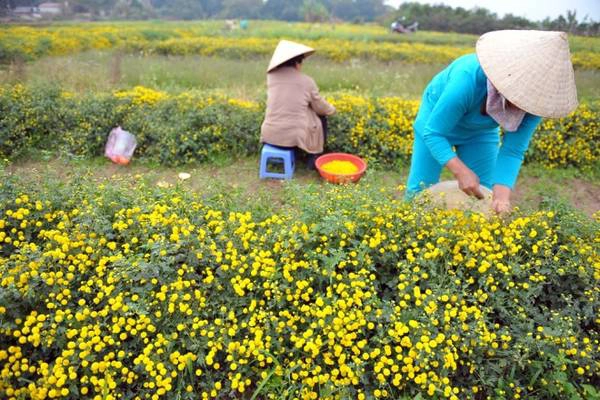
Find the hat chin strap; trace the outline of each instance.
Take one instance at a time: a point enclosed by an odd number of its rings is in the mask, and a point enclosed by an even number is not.
[[[512,132],[517,130],[521,123],[526,113],[526,112],[515,106],[506,99],[493,85],[488,78],[487,83],[487,91],[486,110],[489,116],[497,122],[505,131]]]

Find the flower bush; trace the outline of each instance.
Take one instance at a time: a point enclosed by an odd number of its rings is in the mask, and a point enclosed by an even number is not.
[[[28,90],[21,86],[0,90],[0,131],[0,155],[15,157],[40,148],[60,151],[81,156],[97,156],[102,154],[108,132],[115,126],[119,125],[137,135],[138,145],[135,155],[165,164],[175,165],[208,160],[212,155],[226,153],[237,155],[249,154],[258,151],[258,130],[263,116],[256,103],[220,97],[203,97],[186,93],[176,96],[171,96],[145,88],[138,87],[130,91],[120,91],[113,94],[92,94],[85,96],[74,96],[56,89]]]
[[[551,167],[571,165],[589,165],[599,158],[600,152],[598,145],[600,138],[600,120],[597,115],[598,111],[598,101],[590,104],[581,104],[571,116],[567,118],[543,120],[532,142],[532,149],[529,158],[539,161]]]
[[[130,22],[126,24],[112,23],[99,23],[92,26],[76,24],[47,26],[43,27],[11,26],[0,28],[0,62],[9,62],[17,58],[29,60],[51,55],[65,55],[93,49],[100,50],[118,48],[149,54],[184,55],[188,54],[229,57],[234,59],[270,55],[281,37],[299,40],[310,46],[318,49],[318,55],[337,61],[343,61],[353,58],[375,59],[384,61],[401,60],[407,63],[448,63],[461,55],[473,52],[477,36],[423,32],[408,36],[392,34],[382,26],[339,24],[334,26],[307,24],[284,24],[276,22],[252,21],[253,30],[233,32],[223,31],[223,21],[205,21],[185,24],[162,22]],[[598,39],[573,36],[570,40],[574,67],[585,69],[600,69],[600,55],[597,50],[600,46]]]
[[[373,399],[381,398],[526,399],[598,398],[600,364],[600,263],[598,222],[559,209],[512,216],[509,220],[485,219],[483,215],[418,208],[395,199],[394,190],[373,191],[368,183],[312,189],[288,187],[288,208],[258,216],[249,209],[229,209],[221,198],[204,198],[179,188],[157,189],[142,183],[88,181],[86,177],[62,186],[49,182],[36,189],[3,172],[0,191],[0,397],[7,399],[83,398],[104,399],[216,398]]]
[[[304,44],[319,49],[318,55],[340,62],[355,58],[374,59],[383,61],[400,60],[409,63],[447,63],[460,56],[473,52],[473,48],[423,44],[424,43],[402,43],[357,41],[323,38],[315,40],[305,40]],[[278,39],[252,37],[248,38],[203,36],[205,37],[175,38],[159,42],[131,42],[126,44],[127,50],[147,54],[176,55],[194,55],[217,56],[232,58],[245,58],[255,56],[269,56],[277,45]],[[586,56],[586,68],[590,63]],[[594,68],[599,67],[592,64]]]
[[[97,156],[103,154],[103,146],[112,127],[119,125],[135,134],[139,141],[135,156],[168,165],[174,165],[206,161],[219,154],[238,156],[256,154],[259,150],[259,132],[264,113],[264,103],[193,92],[170,94],[142,87],[105,94],[74,95],[55,88],[37,89],[17,85],[0,87],[0,156],[13,158],[38,149],[52,150],[83,156]],[[419,106],[419,102],[395,97],[374,98],[345,94],[329,96],[339,113],[330,118],[328,145],[330,151],[341,151],[357,154],[371,162],[379,162],[384,164],[407,163],[411,156],[413,135],[412,125]],[[600,158],[599,102],[584,103],[570,116],[556,120],[545,120],[535,134],[526,157],[526,161],[534,160],[550,166],[573,166],[585,168],[595,165]]]

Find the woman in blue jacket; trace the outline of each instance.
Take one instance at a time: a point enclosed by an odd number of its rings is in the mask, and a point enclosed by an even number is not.
[[[493,190],[492,208],[499,213],[510,210],[510,196],[515,184],[523,158],[531,137],[542,117],[552,118],[565,116],[577,107],[577,97],[567,38],[564,32],[522,31],[497,31],[481,35],[476,46],[476,53],[460,57],[433,78],[425,90],[414,126],[415,135],[411,165],[407,186],[407,197],[411,198],[420,191],[438,182],[442,168],[446,167],[453,173],[463,191],[469,195],[483,199],[479,184]],[[500,139],[499,126],[505,134]]]

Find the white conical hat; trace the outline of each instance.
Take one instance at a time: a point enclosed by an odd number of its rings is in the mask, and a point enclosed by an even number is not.
[[[531,114],[543,117],[564,117],[574,110],[578,104],[573,68],[570,56],[567,34],[563,32],[558,32],[527,30],[504,30],[485,33],[479,38],[476,45],[477,57],[486,76],[503,96],[519,108]]]
[[[268,67],[267,72],[269,72],[280,65],[289,60],[300,55],[309,55],[315,52],[313,48],[294,42],[286,40],[281,40],[278,44],[274,52]]]

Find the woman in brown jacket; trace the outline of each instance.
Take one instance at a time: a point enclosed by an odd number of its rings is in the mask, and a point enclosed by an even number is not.
[[[278,45],[273,55],[267,71],[267,102],[265,119],[261,127],[260,142],[281,147],[298,148],[309,154],[308,163],[310,167],[314,168],[314,159],[323,152],[327,133],[327,125],[325,116],[335,114],[335,108],[320,96],[318,88],[314,80],[300,71],[303,59],[314,52],[312,48],[286,40],[281,40]]]

